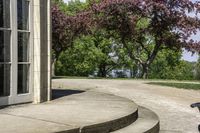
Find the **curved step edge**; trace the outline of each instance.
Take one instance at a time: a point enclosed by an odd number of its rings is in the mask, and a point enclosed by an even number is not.
[[[83,127],[69,130],[57,132],[55,133],[110,133],[110,132],[118,130],[128,126],[135,122],[138,118],[138,108],[137,110],[126,116],[116,119],[102,123],[92,125],[84,126]]]
[[[135,122],[128,126],[119,130],[112,132],[110,133],[159,133],[160,127],[159,116],[158,118],[157,114],[150,110],[144,107],[141,107],[141,105],[138,109],[138,115],[139,115],[137,120]]]
[[[107,133],[121,129],[130,125],[137,120],[138,116],[138,108],[136,111],[126,116],[116,119],[102,123],[97,124],[93,125],[85,126],[81,128],[79,133]]]
[[[86,125],[82,127],[76,128],[69,130],[57,132],[55,133],[108,133],[119,130],[130,125],[135,122],[138,118],[138,105],[133,101],[127,98],[122,97],[112,94],[103,93],[103,94],[115,96],[126,100],[132,102],[134,104],[135,108],[133,108],[131,113],[119,118],[108,121],[101,123],[99,123],[91,125]],[[103,92],[99,92],[97,93],[101,93]],[[102,115],[104,114],[99,114]]]

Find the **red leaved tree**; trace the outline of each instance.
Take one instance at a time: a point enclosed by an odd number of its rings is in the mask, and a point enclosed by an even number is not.
[[[196,2],[194,3],[189,0],[100,0],[99,2],[95,2],[95,1],[91,4],[90,8],[85,11],[78,13],[74,16],[68,16],[58,9],[57,5],[52,7],[53,39],[53,48],[56,54],[54,54],[58,57],[60,52],[70,46],[74,39],[81,34],[87,33],[92,29],[97,29],[102,28],[107,30],[111,35],[114,38],[127,50],[127,53],[132,60],[136,62],[141,67],[142,71],[141,77],[147,78],[148,71],[149,67],[155,58],[159,51],[167,48],[177,50],[184,48],[190,51],[195,52],[200,52],[200,42],[191,39],[192,35],[197,33],[200,27],[200,21],[198,17],[197,17],[200,12],[200,2]],[[141,53],[146,53],[146,56],[141,56]],[[144,21],[146,24],[141,26]],[[192,15],[188,15],[191,13]]]
[[[140,76],[147,79],[149,67],[151,65],[159,51],[163,49],[170,49],[179,50],[183,48],[193,52],[200,52],[200,42],[191,39],[192,35],[196,34],[200,27],[200,19],[197,17],[200,12],[200,6],[199,2],[194,3],[189,0],[103,0],[98,3],[94,3],[91,8],[95,17],[95,20],[98,28],[105,28],[109,31],[114,31],[114,37],[116,37],[116,32],[118,39],[123,46],[127,49],[127,53],[131,59],[139,64],[142,70],[142,74]],[[147,24],[141,26],[140,22]],[[146,57],[140,53],[145,53]],[[190,12],[192,15],[191,17]]]

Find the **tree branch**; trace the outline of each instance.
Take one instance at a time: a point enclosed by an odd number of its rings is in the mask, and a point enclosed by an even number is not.
[[[158,52],[159,51],[162,44],[162,42],[161,41],[157,39],[157,36],[155,39],[155,43],[156,43],[152,52],[150,56],[147,60],[146,63],[149,65],[152,63],[156,56],[157,56]]]
[[[143,62],[140,58],[136,57],[128,47],[126,43],[124,38],[121,39],[123,40],[121,40],[124,46],[127,50],[128,54],[131,59],[135,60],[141,64],[143,64]]]

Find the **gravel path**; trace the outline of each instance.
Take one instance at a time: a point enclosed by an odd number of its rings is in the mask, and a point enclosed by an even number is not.
[[[179,131],[185,133],[198,133],[197,128],[198,123],[200,123],[200,114],[197,109],[190,108],[190,104],[196,102],[200,102],[200,91],[178,89],[170,87],[166,87],[144,84],[149,81],[135,80],[111,80],[77,79],[57,79],[53,81],[53,88],[76,89],[94,89],[101,92],[110,93],[120,96],[128,98],[134,101],[139,105],[144,106],[152,110],[157,113],[160,119],[161,125],[161,130],[174,131],[174,132]]]

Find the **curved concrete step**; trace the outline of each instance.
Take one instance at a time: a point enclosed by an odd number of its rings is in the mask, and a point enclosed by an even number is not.
[[[119,130],[112,132],[110,133],[159,133],[159,119],[157,115],[152,111],[148,109],[143,107],[139,107],[138,110],[138,118],[135,122],[128,126]]]
[[[138,106],[133,102],[131,100],[113,95],[102,93],[90,91],[82,92],[76,91],[76,93],[72,95],[64,96],[53,101],[41,104],[33,105],[25,105],[15,106],[7,108],[0,110],[0,132],[11,133],[14,131],[17,131],[14,133],[46,133],[52,132],[79,133],[108,133],[112,131],[120,129],[129,125],[133,123],[138,117]],[[68,93],[70,90],[59,90],[61,94]]]
[[[158,133],[182,133],[182,131],[178,131],[166,130],[162,130]]]

